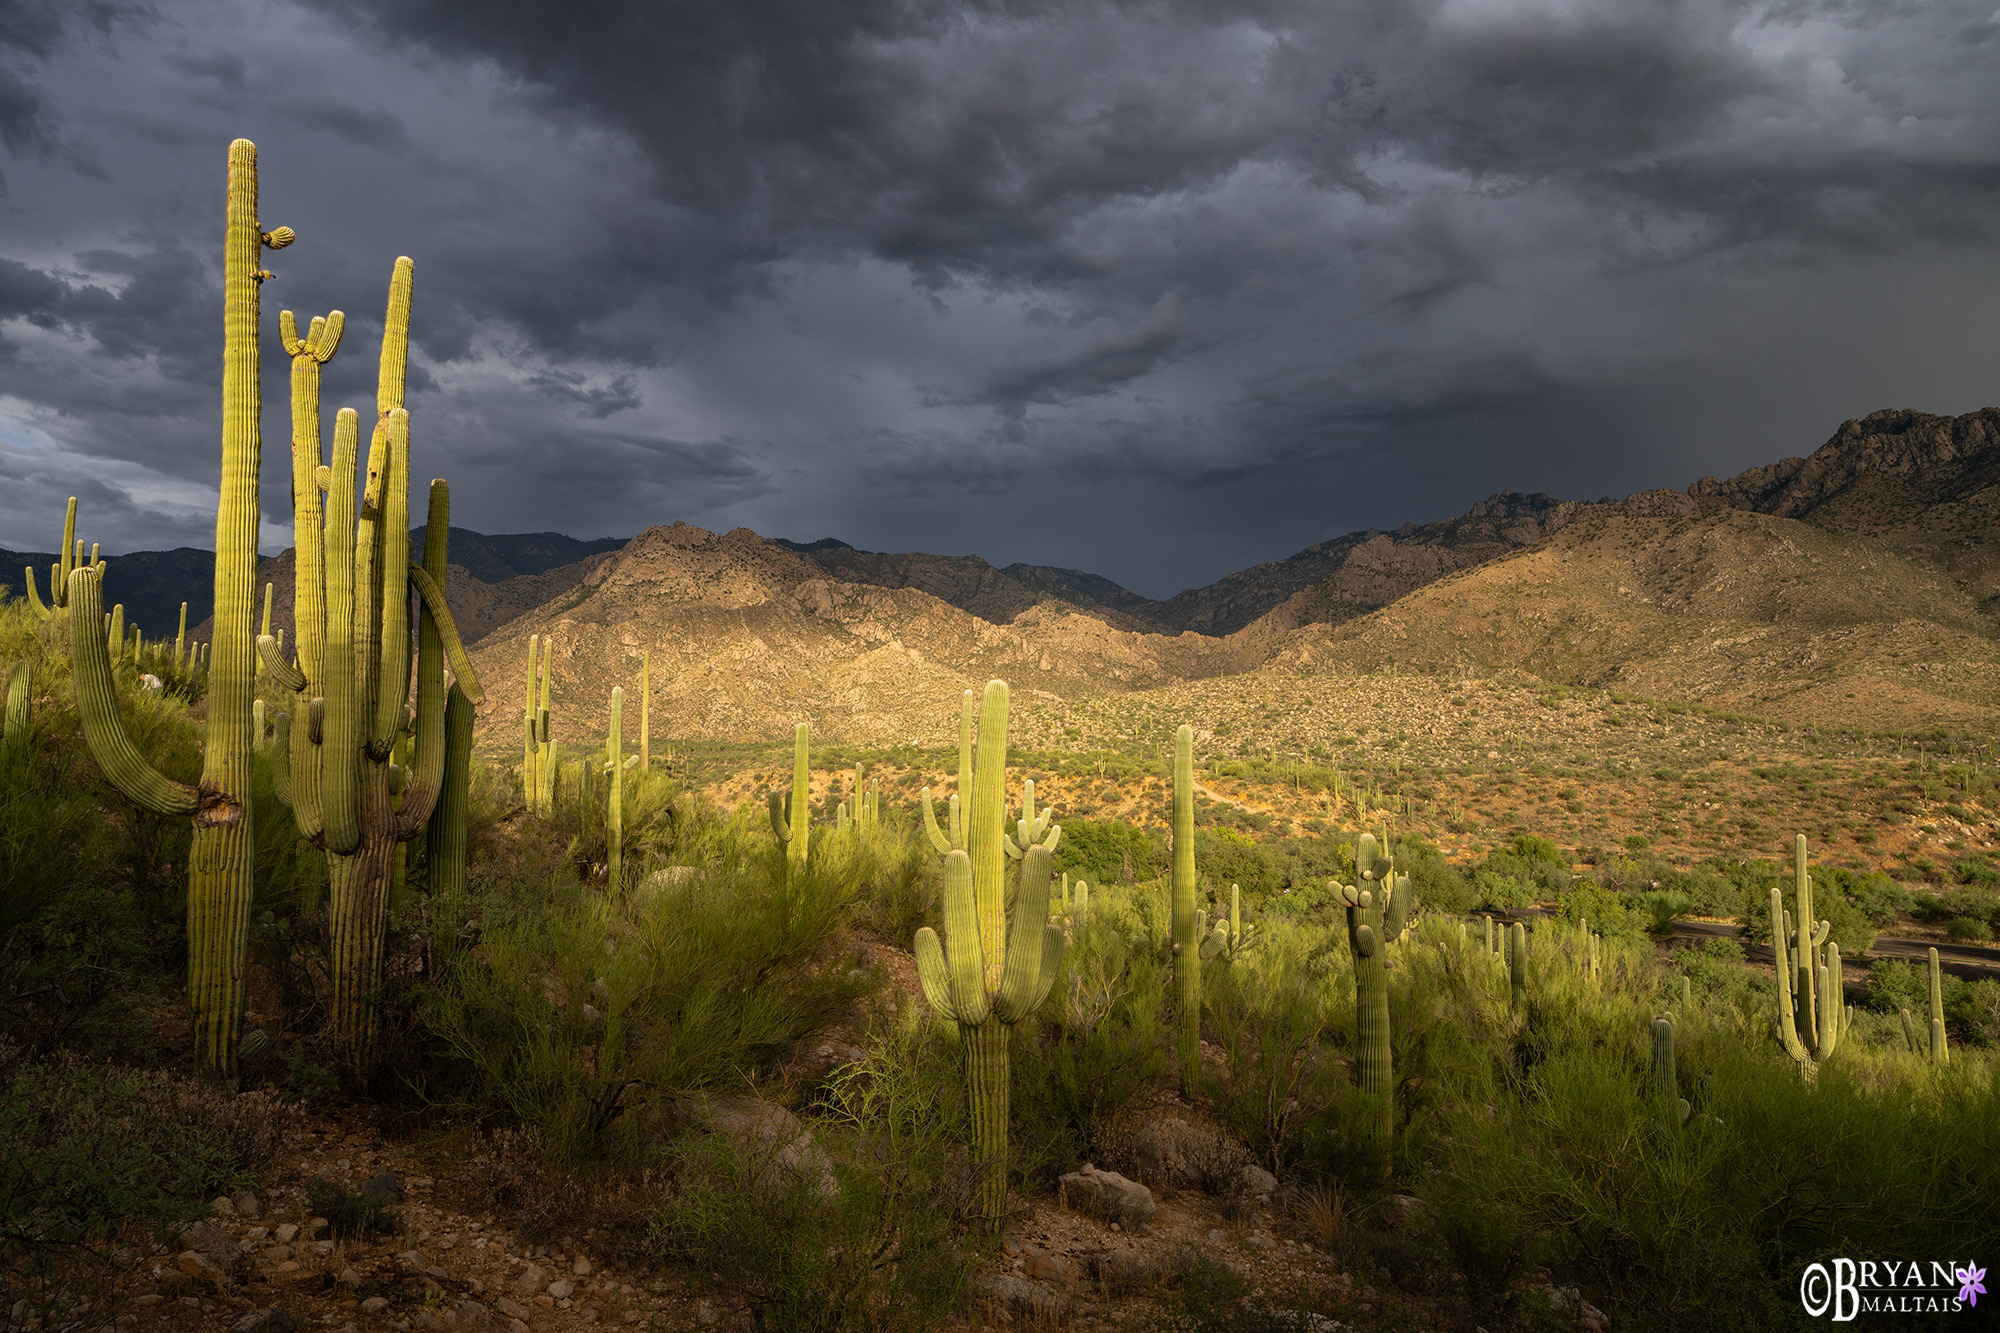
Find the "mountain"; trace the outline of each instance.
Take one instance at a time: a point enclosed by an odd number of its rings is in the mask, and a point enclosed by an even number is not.
[[[949,604],[994,623],[1009,623],[1030,608],[1053,599],[1091,612],[1108,612],[1125,629],[1159,628],[1148,613],[1156,604],[1107,578],[1082,571],[1019,563],[998,569],[977,555],[939,556],[917,553],[892,554],[864,551],[831,537],[805,544],[774,538],[780,545],[811,560],[830,575],[847,582],[924,591]]]
[[[1288,633],[1260,669],[1270,673],[1392,671],[1438,675],[1523,674],[1554,684],[1602,687],[1803,723],[1905,727],[2000,725],[2000,621],[1946,571],[1871,540],[1795,519],[1733,509],[1668,517],[1636,517],[1606,508],[1569,524],[1539,544],[1433,582],[1387,606],[1336,625],[1316,624]]]
[[[824,739],[869,744],[944,743],[955,730],[956,708],[937,704],[998,675],[1009,680],[1017,696],[1050,698],[1141,689],[1254,666],[1233,644],[1209,636],[1139,632],[1110,625],[1101,611],[1050,598],[1025,607],[973,557],[895,563],[827,544],[812,552],[740,528],[721,535],[680,523],[648,529],[588,573],[580,585],[483,639],[472,653],[489,699],[478,723],[483,737],[502,745],[515,745],[527,677],[528,636],[553,635],[556,646],[553,708],[562,744],[583,746],[602,736],[609,689],[617,683],[636,693],[642,652],[652,653],[656,735],[720,740],[781,734],[802,718]],[[816,557],[835,551],[834,569],[939,582],[955,595],[1007,608],[1004,623],[975,614],[922,587],[890,586],[831,575]]]
[[[486,584],[497,585],[519,577],[539,575],[587,560],[592,556],[615,550],[625,545],[625,538],[602,538],[585,541],[552,532],[490,536],[455,526],[448,529],[450,562]],[[421,554],[426,526],[420,525],[412,529],[412,551]]]
[[[124,605],[127,624],[139,626],[148,640],[171,639],[178,630],[181,602],[186,601],[190,630],[210,616],[213,600],[213,555],[209,551],[186,547],[163,551],[139,551],[105,559],[104,605]],[[0,549],[0,588],[8,596],[24,596],[24,567],[33,569],[36,589],[46,604],[50,596],[51,567],[59,558],[53,552],[16,552]]]

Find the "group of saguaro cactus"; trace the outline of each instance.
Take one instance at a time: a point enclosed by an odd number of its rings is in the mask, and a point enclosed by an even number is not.
[[[1394,1082],[1387,977],[1387,945],[1401,938],[1414,899],[1408,876],[1396,874],[1385,836],[1379,844],[1374,834],[1362,833],[1357,843],[1355,856],[1356,884],[1339,887],[1345,907],[1356,989],[1359,1087],[1370,1109],[1357,1135],[1371,1150],[1384,1177],[1389,1171],[1394,1115]]]
[[[40,597],[33,568],[26,567],[24,585],[27,599],[35,614],[45,620],[52,618],[56,612],[69,606],[68,582],[70,574],[79,568],[92,568],[101,576],[104,568],[94,545],[88,561],[84,560],[82,540],[75,538],[78,499],[72,495],[67,502],[62,542],[58,560],[51,568],[49,602],[45,604]]]
[[[1839,944],[1830,940],[1831,922],[1813,917],[1813,881],[1807,870],[1807,839],[1800,833],[1795,841],[1795,920],[1783,908],[1781,889],[1774,885],[1770,892],[1771,926],[1779,1004],[1778,1033],[1787,1053],[1801,1062],[1825,1060],[1838,1048],[1851,1020],[1851,1008],[1845,1005]]]
[[[971,734],[972,695],[968,690],[961,716],[961,763],[957,791],[952,800],[952,832],[944,849],[943,940],[928,926],[918,931],[914,943],[920,981],[932,1010],[957,1028],[963,1049],[978,1211],[990,1225],[1000,1222],[1005,1203],[1009,1102],[1008,1028],[1036,1009],[1049,994],[1066,941],[1061,926],[1049,920],[1052,854],[1060,829],[1048,824],[1045,839],[1023,843],[1008,839],[1005,782],[1008,691],[1004,681],[987,684],[979,706],[976,751]],[[1010,840],[1021,847],[1016,882],[1010,896],[1007,884]],[[1035,821],[1026,803],[1016,830],[1029,837]],[[927,790],[923,801],[928,828],[937,829]]]
[[[235,1073],[244,996],[245,951],[255,863],[251,811],[254,577],[259,519],[260,399],[258,328],[260,284],[270,276],[259,268],[260,250],[290,245],[294,233],[282,226],[265,233],[258,224],[256,148],[245,139],[230,147],[225,251],[222,461],[216,531],[213,659],[209,671],[203,768],[195,786],[172,781],[156,771],[132,743],[118,711],[111,661],[102,627],[102,589],[99,569],[79,562],[64,577],[72,666],[79,714],[89,746],[109,779],[137,804],[162,814],[188,814],[193,822],[188,903],[189,995],[199,1059],[224,1077]]]
[[[524,717],[525,742],[522,781],[525,804],[531,812],[545,816],[552,813],[558,762],[550,726],[550,696],[553,671],[553,635],[529,637],[528,671]]]
[[[276,720],[283,744],[276,747],[278,796],[291,808],[300,833],[326,854],[330,886],[332,1002],[331,1032],[344,1057],[359,1068],[369,1059],[375,1035],[390,898],[403,843],[428,835],[446,773],[465,769],[446,749],[468,726],[446,715],[470,709],[484,698],[445,603],[450,498],[444,480],[431,482],[422,566],[412,565],[409,552],[410,428],[404,401],[413,264],[403,256],[394,265],[379,365],[376,420],[367,454],[365,487],[357,496],[358,414],[346,407],[336,414],[331,464],[323,462],[319,394],[321,368],[336,354],[345,324],[340,310],[315,319],[301,338],[291,311],[281,312],[283,342],[292,359],[295,661],[286,661],[274,636],[260,635],[256,643],[276,684],[293,694],[296,706]],[[412,710],[411,594],[419,603]],[[414,736],[414,754],[407,770],[394,762],[406,736]],[[462,844],[463,834],[439,830],[440,845]],[[447,687],[444,670],[448,658],[456,679]]]
[[[879,829],[881,820],[881,797],[879,779],[871,785],[865,782],[863,770],[857,765],[853,777],[854,794],[850,801],[841,802],[836,812],[837,829],[844,834],[851,830],[861,836],[866,837]]]
[[[774,790],[768,794],[768,809],[774,836],[786,850],[788,868],[794,871],[802,871],[806,863],[809,842],[810,809],[809,726],[805,721],[796,724],[792,786],[787,796]]]

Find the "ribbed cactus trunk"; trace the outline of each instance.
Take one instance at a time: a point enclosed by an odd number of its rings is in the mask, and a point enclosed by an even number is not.
[[[225,256],[221,477],[217,510],[214,585],[215,647],[208,671],[204,760],[197,787],[171,782],[153,770],[133,746],[118,714],[111,656],[101,621],[101,571],[93,565],[74,568],[68,576],[72,660],[79,710],[90,746],[108,777],[136,802],[157,812],[193,814],[188,905],[188,984],[193,1033],[200,1062],[222,1077],[235,1074],[242,1010],[247,928],[253,890],[254,843],[251,815],[254,579],[259,518],[260,428],[259,320],[260,248],[290,244],[290,229],[260,230],[256,148],[245,139],[230,147]]]
[[[448,694],[445,724],[444,773],[435,808],[426,829],[427,890],[431,898],[433,914],[450,919],[453,930],[464,900],[469,796],[469,769],[473,740],[474,706],[455,685]]]
[[[1196,918],[1197,879],[1193,811],[1192,727],[1184,723],[1176,731],[1173,770],[1171,925],[1176,1001],[1176,1021],[1179,1074],[1183,1091],[1191,1093],[1198,1084],[1200,1069],[1201,962],[1199,932]]]
[[[1388,990],[1387,945],[1401,936],[1410,907],[1411,893],[1407,876],[1396,876],[1386,841],[1364,832],[1356,843],[1356,884],[1342,887],[1356,987],[1358,1085],[1367,1110],[1355,1134],[1379,1179],[1387,1179],[1393,1164],[1394,1106],[1395,1086]]]
[[[786,848],[788,872],[802,872],[806,863],[810,833],[810,803],[809,724],[801,722],[796,725],[792,785],[788,796],[773,790],[768,797],[769,815],[775,838]]]
[[[639,769],[643,772],[650,772],[650,650],[642,652],[641,697],[639,732]]]

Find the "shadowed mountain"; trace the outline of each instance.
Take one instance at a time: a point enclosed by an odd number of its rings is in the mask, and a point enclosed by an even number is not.
[[[496,585],[521,576],[540,575],[622,547],[628,538],[602,538],[585,541],[554,532],[519,534],[487,535],[453,525],[448,532],[450,561],[487,585]],[[421,554],[426,526],[420,525],[412,529],[412,552]]]
[[[213,600],[213,555],[210,551],[186,547],[162,551],[140,551],[106,558],[104,602],[107,607],[123,604],[127,625],[137,625],[149,641],[173,638],[178,628],[181,602],[187,602],[190,631],[210,616]],[[36,589],[45,602],[51,597],[51,567],[59,558],[53,552],[15,552],[0,549],[0,587],[9,596],[24,596],[24,567],[33,567]]]
[[[883,553],[864,551],[831,537],[803,544],[780,538],[774,542],[809,559],[827,573],[849,583],[919,590],[990,622],[1005,625],[1041,602],[1055,600],[1092,613],[1104,613],[1120,627],[1134,630],[1159,629],[1147,613],[1157,604],[1101,576],[1081,571],[1018,563],[1001,570],[977,555],[939,556],[917,553]]]

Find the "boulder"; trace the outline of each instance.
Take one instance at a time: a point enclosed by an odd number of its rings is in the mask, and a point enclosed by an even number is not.
[[[180,1232],[179,1242],[183,1250],[197,1253],[216,1269],[226,1275],[233,1274],[245,1255],[241,1246],[218,1226],[207,1222],[197,1222]]]
[[[1060,1294],[1039,1283],[1012,1274],[987,1273],[974,1283],[974,1295],[1002,1308],[1014,1317],[1051,1324],[1061,1319],[1068,1304]]]
[[[1275,1176],[1254,1164],[1245,1164],[1240,1174],[1244,1193],[1266,1200],[1278,1189],[1278,1182]]]
[[[1157,1213],[1157,1205],[1149,1188],[1114,1172],[1103,1171],[1090,1164],[1085,1164],[1080,1171],[1063,1175],[1059,1183],[1060,1194],[1069,1206],[1127,1227],[1147,1223]]]

